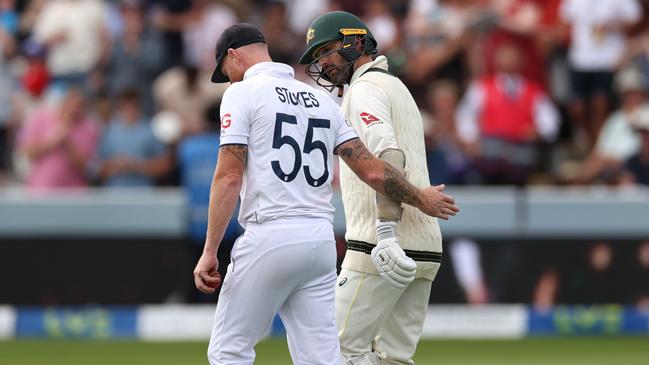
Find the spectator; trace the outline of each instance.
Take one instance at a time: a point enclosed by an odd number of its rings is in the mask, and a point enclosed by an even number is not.
[[[614,184],[619,181],[622,166],[624,162],[639,150],[640,142],[639,136],[634,132],[630,117],[638,111],[649,107],[646,83],[642,74],[633,67],[624,69],[618,73],[615,79],[615,87],[620,97],[622,107],[609,116],[600,132],[594,149],[584,161],[579,170],[579,174],[574,178],[567,176],[568,180],[581,184],[601,181]]]
[[[32,38],[32,34],[34,30],[37,21],[43,9],[48,2],[47,0],[29,0],[26,4],[23,3],[19,24],[19,39],[27,39]]]
[[[296,63],[299,53],[297,50],[301,49],[303,40],[298,38],[292,31],[288,25],[286,4],[281,1],[274,0],[268,3],[263,10],[263,17],[262,30],[266,38],[271,58],[276,62],[286,63],[287,64]]]
[[[550,261],[554,260],[556,267],[547,268],[541,275],[538,283],[535,289],[534,302],[539,309],[547,309],[558,303],[573,304],[599,304],[618,303],[624,301],[625,293],[628,289],[619,284],[624,281],[624,274],[628,265],[621,256],[621,245],[614,245],[605,241],[597,241],[582,249],[574,249],[566,251],[564,245],[559,251],[561,255],[546,256]]]
[[[475,7],[470,2],[458,0],[450,0],[441,2],[429,0],[413,0],[404,24],[403,45],[403,51],[407,57],[403,63],[402,68],[397,71],[403,75],[409,87],[418,103],[424,103],[426,90],[431,81],[435,79],[450,79],[460,83],[464,82],[466,72],[464,52],[470,41],[469,33],[470,27],[476,20],[477,15]],[[392,66],[398,65],[398,62],[391,62]]]
[[[299,0],[283,0],[281,1],[287,5],[287,22],[293,34],[305,34],[312,21],[318,16],[328,11],[337,10],[333,0],[311,0],[307,1]],[[300,49],[298,53],[302,50]]]
[[[137,3],[125,2],[120,8],[124,26],[120,37],[114,45],[104,71],[107,88],[111,95],[115,96],[122,90],[135,88],[141,96],[144,116],[151,116],[154,111],[153,98],[151,94],[151,86],[158,73],[162,71],[165,52],[164,45],[161,34],[158,30],[146,23],[142,9]]]
[[[571,79],[574,99],[570,106],[570,113],[576,124],[576,141],[581,143],[580,149],[590,150],[594,144],[610,108],[610,92],[615,70],[622,58],[625,48],[625,28],[640,20],[642,13],[638,0],[564,0],[560,9],[561,18],[572,27],[572,41],[569,51],[569,59],[572,70]]]
[[[17,30],[17,16],[14,9],[14,1],[0,1],[0,106],[0,143],[0,185],[2,185],[8,174],[9,167],[10,145],[10,133],[13,115],[12,98],[16,88],[16,81],[10,69],[9,62],[15,53],[16,43],[14,37]]]
[[[15,0],[0,0],[0,27],[6,32],[13,35],[17,34],[19,26],[19,18],[16,9],[16,5]]]
[[[87,117],[85,109],[85,99],[80,89],[73,88],[68,90],[60,103],[35,111],[26,122],[19,139],[19,147],[28,158],[31,164],[27,184],[28,188],[37,189],[66,188],[83,187],[87,185],[86,172],[90,156],[94,155],[98,133],[96,125]]]
[[[630,298],[628,298],[628,302],[636,305],[640,309],[645,311],[649,309],[649,288],[647,284],[649,281],[649,240],[646,240],[637,247],[637,250],[632,257],[630,268],[627,272],[628,274],[626,282],[630,284]]]
[[[163,36],[166,52],[166,61],[165,68],[181,65],[186,61],[186,52],[183,37],[183,31],[192,6],[192,2],[185,0],[157,0],[152,1],[155,5],[152,9],[152,20],[154,25],[163,32]]]
[[[649,185],[649,109],[643,109],[633,116],[633,126],[639,135],[640,143],[640,147],[638,153],[629,158],[625,163],[626,172],[628,176],[628,180],[634,183],[645,185]]]
[[[592,244],[587,250],[585,260],[581,259],[570,268],[563,281],[559,283],[558,292],[558,301],[564,303],[615,303],[623,300],[623,288],[619,283],[624,281],[621,276],[623,272],[619,255],[619,250],[615,250],[609,242],[601,241]]]
[[[464,238],[460,238],[452,241],[450,245],[450,257],[453,263],[452,265],[454,273],[463,292],[467,303],[474,305],[483,304],[489,302],[489,294],[482,268],[480,248],[475,240]]]
[[[399,31],[396,19],[389,6],[386,0],[368,0],[363,3],[364,11],[365,9],[363,18],[365,22],[372,31],[374,36],[377,41],[379,54],[387,54],[397,43],[399,35]]]
[[[543,58],[539,49],[541,33],[541,7],[533,0],[491,0],[492,7],[498,16],[497,26],[487,32],[480,42],[480,49],[478,63],[483,62],[482,70],[488,74],[494,73],[495,53],[502,44],[514,44],[520,51],[522,59],[520,72],[525,78],[545,87],[546,81],[546,70]]]
[[[33,41],[28,41],[23,44],[24,54],[26,61],[26,68],[23,73],[22,78],[22,84],[23,88],[28,94],[28,96],[34,99],[38,99],[45,92],[50,81],[50,76],[46,64],[46,51],[45,47],[38,43]]]
[[[227,28],[238,21],[236,14],[228,6],[208,0],[192,0],[193,6],[187,14],[183,27],[183,38],[185,53],[185,62],[202,70],[208,70],[211,72],[214,68],[215,63],[214,56],[214,46],[221,33]]]
[[[108,47],[108,36],[105,24],[107,18],[105,4],[99,0],[88,0],[84,1],[70,0],[57,0],[46,2],[36,20],[34,27],[34,36],[37,41],[46,45],[48,49],[47,58],[47,64],[55,82],[64,82],[83,87],[89,86],[88,77],[97,65],[106,58]]]
[[[472,178],[470,158],[464,150],[456,130],[456,120],[455,115],[459,97],[459,87],[451,80],[441,80],[432,84],[428,92],[428,105],[431,112],[430,117],[425,121],[424,134],[426,139],[427,161],[431,184],[463,184]]]
[[[169,154],[164,147],[153,135],[149,121],[142,118],[139,95],[134,89],[127,89],[120,94],[117,117],[110,122],[105,131],[98,152],[99,176],[104,185],[112,187],[149,187],[155,185],[155,178],[163,175],[171,169],[171,162]]]
[[[189,65],[184,65],[171,68],[159,75],[154,82],[153,87],[153,92],[156,104],[160,110],[171,111],[180,117],[182,124],[189,123],[193,123],[202,118],[209,106],[219,99],[228,84],[220,84],[220,86],[214,86],[209,77],[200,77],[200,70],[193,66]]]
[[[553,141],[558,131],[558,112],[539,85],[520,74],[521,58],[519,49],[510,44],[503,44],[495,51],[495,74],[474,81],[469,87],[458,110],[457,127],[462,142],[468,145],[470,149],[480,150],[477,165],[486,184],[525,184],[537,161],[537,143],[541,141]]]

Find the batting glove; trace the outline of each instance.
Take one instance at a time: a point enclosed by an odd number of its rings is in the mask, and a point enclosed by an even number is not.
[[[372,248],[371,255],[372,261],[380,275],[394,286],[398,288],[404,288],[414,280],[416,269],[416,264],[414,260],[408,257],[398,243],[396,237],[379,241],[376,247]]]

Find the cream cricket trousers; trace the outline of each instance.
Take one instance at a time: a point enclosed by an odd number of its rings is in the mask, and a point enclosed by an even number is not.
[[[332,225],[329,220],[320,218],[301,218],[266,222],[261,224],[248,224],[244,235],[237,240],[232,252],[232,261],[229,266],[217,305],[212,334],[208,350],[208,358],[211,365],[252,365],[255,359],[254,347],[268,331],[275,315],[279,313],[287,333],[289,348],[294,365],[340,365],[340,352],[334,317],[334,291],[336,276],[336,251]]]
[[[336,321],[342,354],[345,360],[371,352],[383,353],[387,357],[382,358],[382,365],[414,364],[412,358],[419,340],[427,311],[432,281],[422,278],[416,279],[408,286],[402,289],[396,288],[378,275],[367,274],[346,269],[342,269],[336,287]]]

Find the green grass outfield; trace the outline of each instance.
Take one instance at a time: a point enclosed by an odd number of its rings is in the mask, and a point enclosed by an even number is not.
[[[578,364],[591,365],[649,365],[649,337],[620,337],[618,338],[541,338],[517,340],[430,340],[421,342],[415,359],[418,365],[451,365],[455,364],[504,365],[574,365]],[[206,343],[194,343],[156,342],[150,343],[131,341],[82,341],[21,340],[0,342],[0,364],[6,365],[182,365],[206,364]],[[291,364],[284,340],[273,339],[262,342],[257,348],[257,360],[255,364],[264,365],[287,365]]]

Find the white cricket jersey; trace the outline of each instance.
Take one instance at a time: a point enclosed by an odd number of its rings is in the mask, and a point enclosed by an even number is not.
[[[245,72],[243,80],[230,86],[224,94],[221,105],[221,145],[240,144],[248,146],[248,157],[240,196],[241,200],[239,222],[244,228],[248,222],[262,223],[269,220],[294,217],[322,217],[333,221],[334,208],[331,204],[334,150],[338,145],[357,137],[353,129],[347,124],[339,107],[323,92],[294,79],[294,71],[290,66],[278,63],[265,62],[254,65]]]

